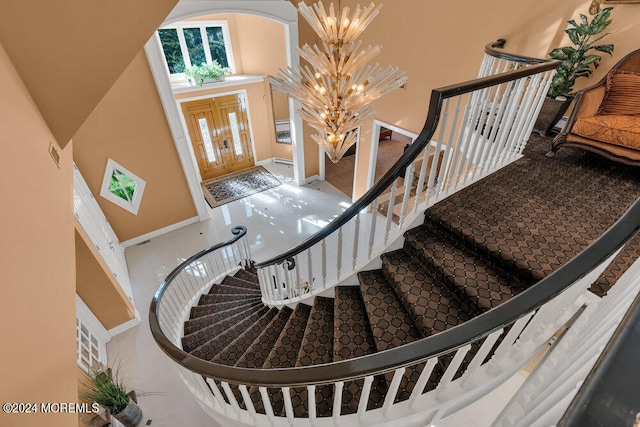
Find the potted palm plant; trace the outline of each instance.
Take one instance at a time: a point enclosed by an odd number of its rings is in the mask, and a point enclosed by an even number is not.
[[[98,368],[90,371],[87,387],[87,391],[80,394],[80,398],[91,400],[97,403],[108,410],[118,421],[126,427],[136,427],[141,421],[143,416],[141,408],[136,404],[127,392],[124,386],[119,382],[117,373],[113,374],[111,368],[104,369]]]
[[[227,67],[223,67],[214,59],[210,64],[204,63],[202,65],[189,67],[185,71],[186,76],[192,79],[197,84],[201,86],[205,83],[209,83],[223,81],[226,75],[231,74],[231,70]]]
[[[572,94],[574,85],[578,78],[591,76],[594,69],[598,68],[601,56],[593,52],[600,52],[612,54],[614,50],[614,44],[595,44],[607,35],[602,33],[610,24],[609,16],[613,8],[609,7],[599,11],[590,22],[586,15],[580,14],[580,24],[574,20],[568,21],[570,27],[565,31],[573,45],[553,49],[549,54],[551,58],[561,61],[556,73],[552,81],[541,111],[533,129],[542,135],[547,134],[550,129],[565,113],[573,98]]]

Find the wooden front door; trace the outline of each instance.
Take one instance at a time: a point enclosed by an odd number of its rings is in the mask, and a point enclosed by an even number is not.
[[[244,94],[236,94],[219,97],[183,103],[182,107],[194,151],[198,164],[202,181],[254,166]]]

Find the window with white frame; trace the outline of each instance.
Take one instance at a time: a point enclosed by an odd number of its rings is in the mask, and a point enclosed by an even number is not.
[[[103,179],[100,195],[110,201],[137,216],[137,214],[146,184],[146,182],[130,171],[111,159],[108,159],[107,165]]]
[[[234,67],[228,26],[226,21],[184,21],[166,26],[157,31],[164,55],[166,64],[173,82],[186,80],[184,72],[188,67],[205,64],[209,64],[215,61],[221,66],[230,68],[233,73]]]

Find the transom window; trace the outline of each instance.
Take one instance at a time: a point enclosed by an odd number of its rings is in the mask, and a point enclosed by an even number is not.
[[[100,195],[110,201],[127,210],[135,215],[138,211],[146,184],[145,181],[111,159],[108,159],[107,165],[103,179]]]
[[[223,67],[229,67],[233,72],[234,68],[227,21],[183,21],[159,29],[158,34],[166,62],[172,81],[186,80],[184,73],[188,67],[205,64],[209,64],[215,61]]]

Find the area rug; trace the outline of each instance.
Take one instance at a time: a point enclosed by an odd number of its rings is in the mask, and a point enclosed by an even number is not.
[[[279,186],[281,183],[260,165],[252,168],[229,174],[216,178],[201,182],[205,198],[211,208],[214,208],[251,195],[260,192]]]

